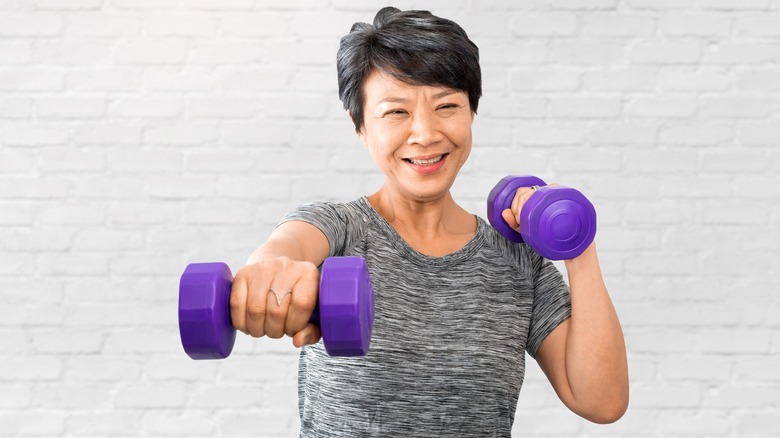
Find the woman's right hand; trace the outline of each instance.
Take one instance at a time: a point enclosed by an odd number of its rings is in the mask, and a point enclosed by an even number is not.
[[[309,321],[318,299],[319,285],[319,273],[317,267],[311,262],[293,260],[287,257],[276,257],[249,264],[239,269],[233,280],[230,301],[230,306],[232,323],[236,329],[254,337],[280,338],[285,334],[293,338],[293,344],[297,347],[318,342],[321,336],[320,328]]]

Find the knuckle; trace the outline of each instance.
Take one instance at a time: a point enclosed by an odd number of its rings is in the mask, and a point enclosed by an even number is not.
[[[280,306],[275,307],[267,310],[268,316],[273,319],[276,320],[280,320],[285,318],[286,314],[286,312],[284,308]]]
[[[261,318],[265,316],[266,312],[265,306],[261,305],[251,305],[247,307],[247,314],[249,318],[253,319],[257,319]]]

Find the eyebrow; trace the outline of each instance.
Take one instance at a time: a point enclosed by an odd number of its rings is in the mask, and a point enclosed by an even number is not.
[[[388,97],[379,101],[377,104],[388,103],[406,103],[410,100],[405,98],[399,97]],[[439,99],[443,97],[461,92],[461,90],[450,88],[444,91],[434,94],[432,97],[435,99]]]

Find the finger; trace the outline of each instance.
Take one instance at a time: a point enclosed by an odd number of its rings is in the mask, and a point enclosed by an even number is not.
[[[266,296],[265,335],[275,339],[281,338],[285,333],[285,323],[291,298],[292,290],[288,282],[283,276],[280,280],[274,281]]]
[[[506,209],[502,211],[502,217],[509,227],[515,230],[515,231],[519,231],[519,224],[516,218],[511,209]]]
[[[256,272],[249,281],[247,287],[246,322],[247,330],[250,335],[254,337],[261,337],[265,335],[265,324],[267,305],[267,297],[270,286],[270,280],[267,274],[260,272]]]
[[[312,323],[308,323],[304,328],[304,329],[294,334],[293,339],[293,345],[298,348],[302,347],[304,345],[310,345],[315,344],[320,341],[321,336],[321,332],[320,327]]]
[[[232,284],[230,298],[229,300],[231,316],[231,322],[234,328],[246,334],[248,334],[246,323],[247,282],[244,276],[239,274],[238,272]]]
[[[311,263],[310,267],[305,268],[292,287],[295,292],[291,296],[290,308],[288,309],[285,331],[289,336],[303,329],[308,323],[310,319],[317,302],[319,293],[319,272],[315,266]]]

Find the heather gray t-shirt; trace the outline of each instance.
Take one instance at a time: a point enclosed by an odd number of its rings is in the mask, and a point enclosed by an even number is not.
[[[429,257],[411,248],[370,204],[365,196],[349,203],[322,203],[302,205],[286,216],[283,221],[298,220],[313,224],[325,234],[330,244],[330,256],[363,256],[367,262],[375,294],[375,321],[369,355],[362,357],[328,357],[321,343],[303,348],[299,360],[299,406],[302,437],[510,437],[518,398],[525,371],[525,350],[533,357],[542,341],[555,327],[570,316],[570,293],[560,273],[553,264],[524,245],[507,241],[479,217],[476,235],[464,248],[443,257]]]

